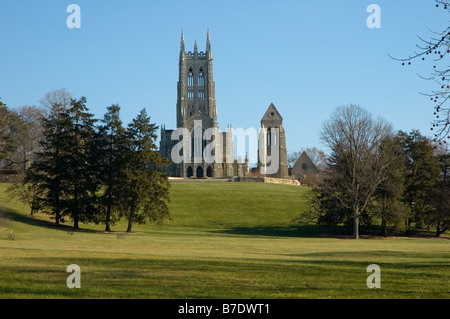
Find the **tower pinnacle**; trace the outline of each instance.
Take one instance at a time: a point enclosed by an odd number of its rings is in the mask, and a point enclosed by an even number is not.
[[[209,59],[212,59],[211,47],[211,43],[210,34],[209,28],[208,27],[207,37],[206,52]]]
[[[185,47],[184,34],[184,30],[182,30],[181,38],[180,49],[181,54],[183,54],[185,51]]]

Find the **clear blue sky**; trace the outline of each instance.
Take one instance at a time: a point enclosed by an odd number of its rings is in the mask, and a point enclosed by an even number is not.
[[[436,6],[432,0],[350,0],[294,1],[234,0],[220,1],[78,0],[44,0],[40,1],[2,0],[0,4],[0,97],[9,107],[36,105],[48,91],[64,87],[76,98],[86,95],[89,109],[100,119],[108,106],[115,103],[121,104],[123,122],[128,123],[144,106],[157,125],[166,124],[166,128],[175,128],[180,34],[184,30],[187,50],[193,50],[195,38],[201,51],[205,50],[207,28],[211,33],[219,126],[223,131],[228,124],[245,129],[251,127],[259,128],[259,121],[272,101],[284,118],[289,153],[304,147],[323,147],[318,137],[322,124],[337,106],[353,103],[361,105],[374,115],[383,117],[392,123],[396,130],[418,129],[429,136],[433,113],[431,101],[419,93],[432,91],[434,84],[418,78],[417,72],[428,76],[430,64],[417,62],[414,67],[405,67],[389,58],[387,53],[403,58],[413,53],[419,36],[430,37],[430,29],[438,31],[448,25],[450,14]],[[81,29],[68,29],[66,7],[73,2],[81,7]],[[381,7],[381,29],[368,29],[366,7],[373,2]]]

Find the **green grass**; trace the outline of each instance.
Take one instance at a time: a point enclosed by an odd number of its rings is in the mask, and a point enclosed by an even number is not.
[[[5,192],[7,185],[0,183],[0,201],[9,219],[0,221],[0,298],[250,298],[450,298],[450,240],[427,238],[369,238],[356,241],[346,238],[328,238],[321,236],[316,226],[296,225],[293,221],[306,206],[305,196],[309,189],[295,186],[251,183],[204,182],[172,183],[170,209],[173,220],[161,224],[134,225],[134,233],[118,239],[116,233],[103,233],[104,225],[82,225],[83,230],[70,235],[68,227],[55,228],[46,215],[29,216],[27,207],[10,199]],[[368,289],[366,267],[371,264],[378,264],[381,268],[381,289]],[[81,267],[81,289],[68,289],[66,267],[74,263]],[[112,229],[117,232],[126,230],[126,221],[121,221]],[[15,240],[7,240],[10,229],[15,233]]]

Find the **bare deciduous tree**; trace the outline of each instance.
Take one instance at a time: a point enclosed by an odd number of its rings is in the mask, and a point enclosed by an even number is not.
[[[291,153],[288,154],[287,160],[289,168],[292,168],[295,164],[302,154],[304,152],[306,152],[308,156],[314,164],[319,170],[321,170],[325,167],[326,163],[326,157],[325,152],[315,147],[311,147],[313,148],[301,148],[300,151]]]
[[[49,111],[56,109],[54,108],[66,109],[70,106],[72,97],[70,93],[65,89],[61,88],[61,89],[54,90],[47,93],[46,94],[43,99],[40,100],[40,102],[41,106]]]
[[[33,155],[39,147],[39,143],[43,136],[42,118],[47,114],[45,109],[34,106],[21,106],[13,110],[19,117],[23,123],[22,128],[18,135],[17,142],[16,140],[17,148],[15,154],[12,155],[13,160],[25,171],[29,164]]]
[[[437,90],[427,93],[422,93],[423,95],[428,96],[434,105],[434,114],[435,118],[432,124],[431,129],[434,133],[435,142],[446,144],[450,137],[450,109],[449,105],[450,93],[450,67],[446,61],[447,56],[450,52],[450,26],[441,31],[432,31],[432,35],[427,39],[419,37],[420,44],[416,44],[417,51],[406,58],[397,58],[391,57],[395,60],[400,61],[404,66],[411,66],[413,61],[417,60],[425,62],[429,60],[432,61],[432,69],[429,76],[425,76],[421,75],[422,78],[436,82]],[[450,11],[450,0],[435,0],[437,7]]]
[[[292,153],[290,153],[288,154],[287,159],[287,163],[289,168],[293,168],[295,164],[299,158],[301,154],[301,153],[296,151]]]
[[[369,113],[359,106],[355,105],[338,107],[328,121],[324,125],[321,131],[321,139],[329,148],[331,152],[328,163],[329,167],[320,186],[323,193],[336,199],[352,213],[351,217],[353,221],[353,239],[359,239],[359,218],[366,208],[379,184],[386,179],[386,171],[391,163],[390,158],[384,155],[380,146],[382,141],[393,133],[391,125],[383,119],[373,119]]]

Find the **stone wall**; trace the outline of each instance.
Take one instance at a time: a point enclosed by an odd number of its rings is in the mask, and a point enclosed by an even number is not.
[[[301,184],[298,180],[292,179],[273,178],[266,177],[264,179],[265,184],[266,183],[273,183],[278,184],[293,185],[300,186]]]
[[[228,182],[233,181],[233,179],[228,177],[222,178],[192,178],[174,177],[169,177],[169,182]]]
[[[275,178],[267,177],[239,177],[234,179],[236,180],[234,181],[241,182],[252,182],[267,183],[280,184],[291,185],[300,186],[301,184],[298,180],[292,179]]]
[[[169,177],[169,182],[244,182],[267,183],[280,184],[300,186],[301,184],[300,182],[294,179],[270,178],[272,177],[250,177],[218,178],[179,178]]]

